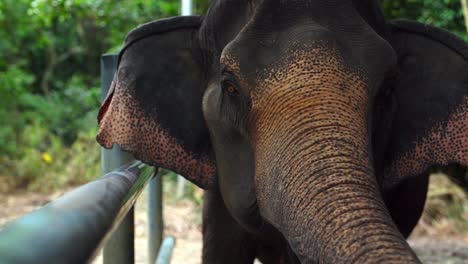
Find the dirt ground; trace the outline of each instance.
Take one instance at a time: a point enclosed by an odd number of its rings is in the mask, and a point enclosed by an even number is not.
[[[192,202],[184,200],[174,203],[164,203],[164,213],[165,235],[170,235],[176,237],[176,245],[173,254],[171,263],[180,264],[195,264],[200,263],[201,255],[201,222],[200,209]],[[443,224],[439,228],[427,227],[424,223],[420,223],[409,240],[410,244],[421,258],[424,263],[468,264],[468,234],[459,233],[447,235],[444,231]],[[60,196],[64,191],[50,194],[26,193],[18,193],[6,195],[0,195],[0,228],[10,221],[15,219],[35,209]],[[147,263],[147,244],[146,193],[144,193],[136,205],[135,231],[136,263]],[[100,256],[92,263],[101,263],[101,257]]]

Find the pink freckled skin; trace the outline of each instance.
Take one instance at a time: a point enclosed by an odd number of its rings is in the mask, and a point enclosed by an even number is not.
[[[113,144],[119,144],[125,150],[134,154],[135,157],[151,165],[161,166],[165,168],[171,169],[183,175],[201,187],[207,187],[212,185],[215,177],[216,169],[215,165],[206,157],[196,158],[172,137],[168,133],[168,132],[159,126],[156,116],[149,117],[145,115],[135,102],[137,101],[129,95],[125,93],[123,89],[116,89],[111,102],[101,121],[97,139],[100,144],[107,148],[111,148]]]
[[[463,102],[450,116],[445,124],[439,124],[435,126],[418,140],[414,149],[403,154],[388,167],[385,172],[385,177],[390,184],[394,184],[402,177],[421,174],[432,165],[448,165],[451,163],[459,163],[468,167],[468,96],[463,101]]]

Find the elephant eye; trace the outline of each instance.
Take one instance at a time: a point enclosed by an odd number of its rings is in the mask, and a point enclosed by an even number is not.
[[[221,85],[222,89],[228,93],[228,94],[235,95],[239,93],[239,91],[237,87],[234,83],[234,82],[228,79],[224,79],[223,81],[222,79]]]
[[[227,89],[226,89],[228,93],[233,94],[234,94],[238,93],[237,89],[232,85],[228,85]]]

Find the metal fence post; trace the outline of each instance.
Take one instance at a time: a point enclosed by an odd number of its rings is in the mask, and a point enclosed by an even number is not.
[[[180,15],[183,16],[189,16],[193,14],[193,0],[181,0],[181,6]],[[177,175],[177,184],[176,195],[177,199],[180,199],[184,197],[185,191],[186,180],[180,175]]]
[[[103,252],[103,262],[106,264],[124,264],[134,263],[134,212],[132,207],[126,217],[105,246]],[[102,148],[101,152],[102,172],[104,174],[113,170],[123,165],[128,163],[134,159],[131,154],[122,151],[118,146],[115,146],[109,150]],[[117,67],[117,62],[118,56],[114,54],[106,54],[101,56],[101,82],[102,94],[101,99],[104,100],[109,89]]]
[[[162,176],[160,172],[159,174],[154,177],[149,184],[148,189],[148,225],[149,229],[148,236],[148,257],[149,263],[155,263],[159,251],[161,246],[163,235],[163,218],[162,211],[163,213],[162,194]]]
[[[157,258],[156,262],[152,262],[150,263],[161,264],[168,264],[170,263],[174,247],[176,242],[174,237],[169,237],[165,238],[161,246],[161,248]]]

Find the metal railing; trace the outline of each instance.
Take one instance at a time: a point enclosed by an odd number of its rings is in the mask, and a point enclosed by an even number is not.
[[[133,207],[144,188],[148,184],[148,231],[148,262],[162,264],[169,263],[175,241],[173,237],[166,238],[161,247],[163,231],[162,208],[162,181],[157,168],[151,167],[134,160],[131,155],[120,150],[117,146],[110,150],[102,149],[102,169],[104,176],[94,181],[79,187],[56,200],[10,224],[0,231],[0,264],[7,263],[89,263],[103,247],[103,263],[124,264],[134,263],[135,256],[134,249],[134,216]],[[115,73],[117,59],[117,55],[103,55],[101,59],[101,74],[103,93],[104,98]]]

